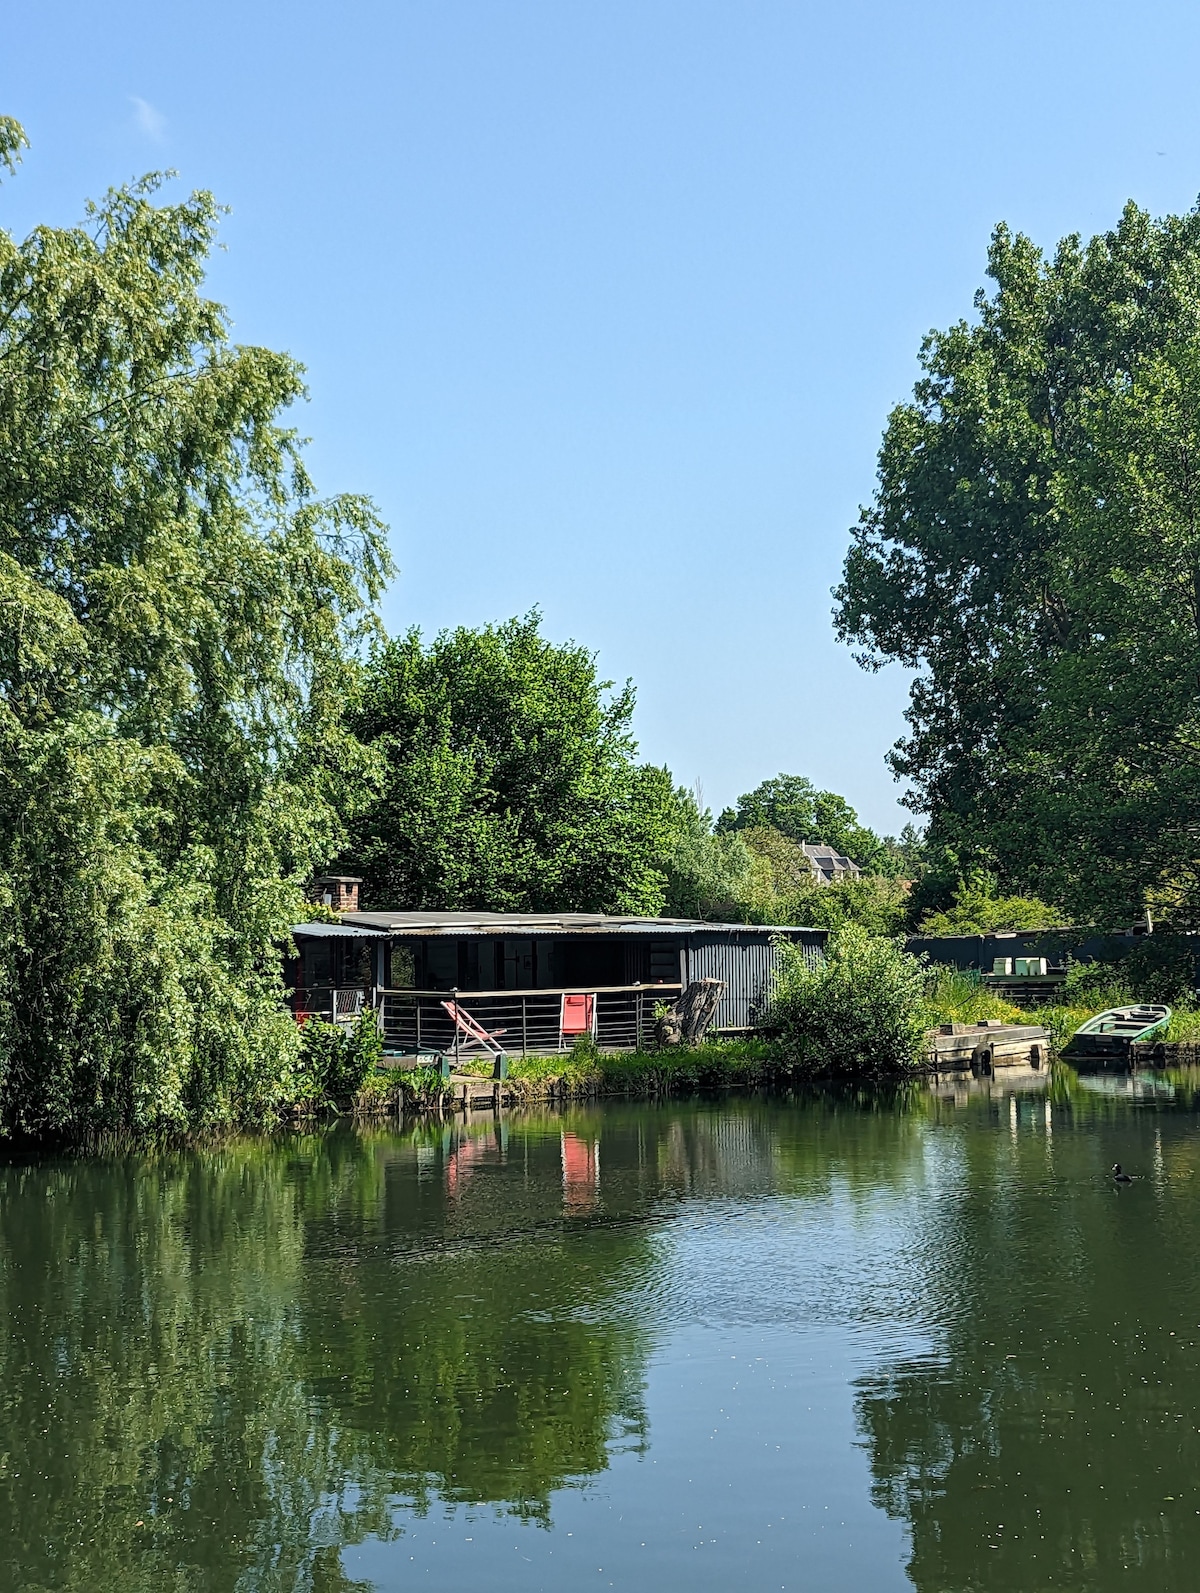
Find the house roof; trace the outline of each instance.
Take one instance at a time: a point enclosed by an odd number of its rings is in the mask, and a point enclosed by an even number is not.
[[[586,934],[605,935],[624,934],[677,936],[722,932],[767,936],[779,933],[814,933],[799,926],[727,924],[674,918],[626,917],[585,913],[502,913],[475,911],[344,912],[339,926],[301,925],[292,933],[321,934],[334,930],[414,936],[467,936]]]
[[[361,925],[342,923],[312,922],[292,926],[291,933],[293,937],[304,938],[374,938],[385,931]]]

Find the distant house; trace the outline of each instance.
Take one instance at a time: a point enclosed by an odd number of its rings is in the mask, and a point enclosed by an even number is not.
[[[811,866],[814,879],[819,884],[830,884],[845,878],[856,878],[861,876],[862,870],[849,857],[839,853],[829,845],[804,843],[802,848]]]

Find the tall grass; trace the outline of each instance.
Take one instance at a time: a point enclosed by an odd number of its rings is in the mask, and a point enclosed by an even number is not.
[[[949,1022],[976,1023],[986,1019],[998,1019],[1008,1022],[1026,1021],[1021,1009],[999,997],[993,990],[982,984],[978,972],[934,965],[928,970],[925,1000],[929,1027]]]

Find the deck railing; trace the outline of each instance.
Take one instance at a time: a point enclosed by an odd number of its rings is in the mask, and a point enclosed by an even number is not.
[[[595,1002],[594,1032],[597,1044],[605,1050],[633,1050],[652,1041],[658,1005],[674,1003],[682,988],[677,984],[541,989],[514,991],[440,991],[382,990],[375,993],[386,1051],[402,1055],[435,1054],[457,1057],[485,1056],[485,1052],[456,1026],[446,1004],[453,1004],[495,1039],[509,1056],[551,1054],[570,1049],[577,1035],[562,1032],[563,995],[593,995]]]
[[[633,1050],[652,1042],[657,1009],[676,1000],[682,988],[678,983],[604,987],[567,987],[510,991],[438,991],[317,987],[297,992],[291,1002],[296,1013],[344,1022],[355,1018],[365,1005],[375,1006],[386,1052],[399,1055],[440,1055],[457,1059],[484,1058],[487,1053],[456,1025],[447,1004],[454,1005],[495,1039],[509,1056],[554,1054],[571,1048],[577,1034],[563,1031],[563,995],[588,995],[594,997],[594,1031],[597,1044],[605,1050]]]
[[[372,990],[364,987],[345,987],[319,986],[295,991],[290,999],[290,1005],[297,1018],[317,1017],[329,1021],[349,1023],[357,1019],[365,1007],[372,1005]]]

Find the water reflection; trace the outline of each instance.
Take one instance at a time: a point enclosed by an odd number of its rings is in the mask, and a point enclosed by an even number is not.
[[[1192,1374],[1200,1338],[1200,1228],[1196,1219],[1197,1126],[1190,1114],[1130,1114],[1130,1100],[1170,1102],[1161,1081],[1110,1077],[1059,1079],[1057,1104],[1047,1099],[1044,1117],[1025,1111],[1010,1144],[977,1129],[960,1137],[966,1162],[960,1200],[943,1209],[945,1240],[926,1257],[926,1303],[944,1326],[943,1353],[915,1357],[861,1379],[858,1406],[879,1505],[911,1527],[910,1579],[918,1590],[1146,1587],[1161,1590],[1193,1588],[1200,1559],[1200,1397]],[[1114,1158],[1140,1171],[1133,1187],[1115,1187],[1106,1174]]]
[[[564,1201],[560,1124],[531,1122],[517,1133],[452,1129],[402,1138],[344,1133],[238,1145],[184,1156],[6,1169],[0,1175],[0,1585],[19,1588],[174,1587],[340,1587],[340,1545],[391,1532],[397,1497],[422,1508],[434,1494],[544,1517],[552,1491],[606,1467],[613,1445],[641,1443],[644,1331],[609,1307],[647,1262],[648,1228],[621,1220],[593,1235],[585,1253],[570,1241],[575,1195]],[[610,1189],[614,1217],[642,1216],[636,1164]]]
[[[606,1479],[652,1521],[627,1548],[623,1586],[683,1585],[667,1551],[651,1577],[643,1540],[676,1509],[698,1530],[692,1477],[709,1464],[713,1529],[733,1557],[709,1585],[722,1587],[763,1548],[760,1499],[778,1488],[771,1564],[746,1589],[774,1587],[824,1538],[816,1491],[835,1470],[908,1533],[907,1576],[920,1593],[979,1588],[1191,1588],[1200,1559],[1200,1403],[1193,1372],[1200,1336],[1200,1156],[1195,1076],[1090,1081],[1062,1071],[1026,1079],[939,1079],[930,1087],[565,1111],[360,1133],[346,1128],[170,1155],[0,1168],[0,1586],[20,1589],[347,1590],[346,1546],[406,1550],[416,1522],[466,1512],[515,1529],[543,1526]],[[683,1383],[714,1404],[702,1438],[708,1460],[665,1465]],[[873,1586],[901,1560],[862,1562],[860,1525],[828,1562],[830,1585]],[[814,1371],[813,1345],[837,1345],[837,1373]],[[442,1564],[442,1587],[467,1585],[465,1561]],[[1121,1189],[1107,1175],[1116,1160],[1141,1176]],[[616,1565],[615,1524],[595,1535]]]

